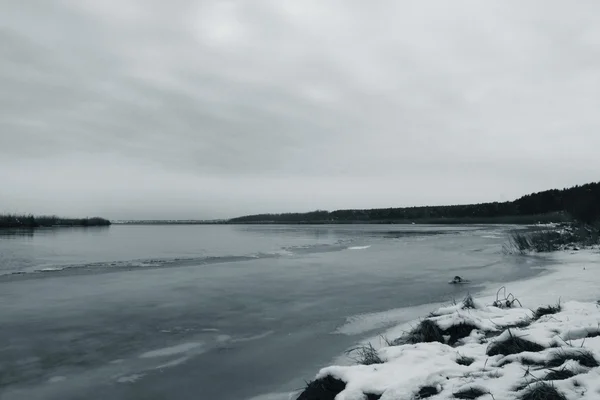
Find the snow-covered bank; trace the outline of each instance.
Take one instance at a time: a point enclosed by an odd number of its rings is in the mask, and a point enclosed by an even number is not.
[[[600,399],[600,308],[596,302],[600,296],[600,255],[596,249],[573,253],[556,253],[551,255],[553,263],[545,273],[532,279],[507,284],[508,289],[518,298],[507,307],[505,298],[513,299],[502,291],[499,297],[505,302],[493,305],[498,296],[497,289],[490,286],[474,301],[441,308],[422,321],[416,321],[393,328],[383,335],[390,343],[380,348],[364,347],[360,358],[372,365],[334,366],[322,369],[314,382],[300,395],[299,400],[356,400],[369,399],[394,400],[463,398],[516,399],[542,398],[555,399]],[[558,304],[560,298],[560,308],[543,309],[537,314],[529,308]]]

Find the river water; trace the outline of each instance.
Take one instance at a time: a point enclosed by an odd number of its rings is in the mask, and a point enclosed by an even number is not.
[[[390,325],[416,317],[399,309],[459,299],[468,292],[475,293],[484,283],[516,280],[534,275],[542,261],[504,255],[501,250],[511,226],[341,225],[337,226],[116,225],[106,228],[63,228],[0,232],[0,399],[210,399],[229,400],[286,399],[288,392],[301,388],[315,373],[357,342]],[[458,274],[473,281],[470,285],[450,286],[447,281]]]

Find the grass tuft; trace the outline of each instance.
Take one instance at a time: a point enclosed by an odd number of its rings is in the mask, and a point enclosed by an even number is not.
[[[474,309],[476,308],[473,297],[469,294],[468,294],[463,301],[462,306],[463,309]]]
[[[546,315],[550,315],[555,314],[561,311],[562,309],[560,302],[560,301],[554,306],[551,305],[539,307],[535,312],[534,315],[534,319],[536,320]]]
[[[428,398],[437,395],[439,392],[437,387],[433,386],[423,386],[419,391],[416,395],[415,394],[414,400],[418,400]]]
[[[517,252],[521,254],[524,254],[531,250],[532,246],[528,235],[520,232],[514,231],[509,236],[508,245],[504,246],[504,251],[507,253]]]
[[[586,350],[582,350],[568,351],[563,350],[555,352],[545,366],[554,368],[562,366],[566,361],[571,360],[577,361],[581,365],[585,367],[592,368],[598,367],[600,366],[598,362],[590,351]]]
[[[470,336],[473,330],[477,330],[479,328],[471,324],[466,323],[462,323],[450,326],[449,328],[443,331],[443,335],[449,335],[450,337],[448,344],[452,345],[456,344],[459,340],[464,338]]]
[[[588,338],[592,338],[600,336],[600,323],[599,326],[596,328],[592,328],[592,330],[588,330],[586,336]]]
[[[551,369],[550,371],[544,378],[544,380],[554,381],[555,380],[565,380],[570,378],[576,375],[575,373],[570,370],[566,368],[563,368],[559,370]]]
[[[490,393],[490,392],[478,387],[468,387],[470,388],[463,389],[457,392],[453,393],[453,395],[455,398],[471,400],[472,399],[476,399],[482,396]]]
[[[526,318],[518,322],[511,324],[510,324],[499,326],[503,329],[522,328],[529,327],[534,320],[531,318]]]
[[[466,366],[470,366],[475,360],[475,359],[470,357],[459,355],[457,359],[456,358],[456,363],[460,365]]]
[[[532,386],[519,397],[519,400],[568,400],[562,393],[558,392],[554,386],[550,384],[544,382],[540,382]]]
[[[503,341],[498,341],[491,344],[488,348],[486,353],[488,356],[517,354],[523,352],[537,352],[541,351],[545,349],[544,347],[536,343],[525,340],[517,336],[512,335],[509,330],[510,337]]]
[[[348,350],[346,352],[353,360],[359,364],[365,365],[382,364],[384,361],[380,358],[377,350],[373,347],[371,343],[367,343],[369,344],[359,346]]]
[[[297,399],[298,400],[334,400],[337,395],[345,389],[346,383],[329,375],[326,376],[307,383],[305,388]]]
[[[394,345],[410,344],[425,343],[436,342],[445,343],[443,332],[434,321],[426,319],[422,321],[410,331],[405,334],[393,342]]]
[[[515,254],[513,253],[525,254],[531,251],[538,252],[550,252],[562,250],[577,250],[581,247],[588,247],[600,243],[600,233],[596,227],[583,224],[571,224],[558,229],[546,229],[527,232],[515,231],[509,235],[508,243],[503,246],[504,253]]]

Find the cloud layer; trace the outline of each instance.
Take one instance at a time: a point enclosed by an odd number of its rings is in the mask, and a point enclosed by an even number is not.
[[[89,0],[10,0],[0,5],[0,211],[71,214],[102,214],[112,218],[217,218],[255,212],[437,204],[511,199],[527,192],[597,180],[600,117],[600,29],[595,20],[600,8],[595,2],[431,2],[290,1],[286,0],[227,1]]]

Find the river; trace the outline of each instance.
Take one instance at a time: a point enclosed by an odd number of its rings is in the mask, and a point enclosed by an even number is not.
[[[315,373],[357,342],[381,329],[415,317],[398,309],[449,301],[477,291],[484,283],[516,280],[540,273],[535,260],[504,255],[501,250],[511,226],[342,225],[334,226],[285,225],[115,225],[105,228],[63,228],[0,232],[0,399],[24,399],[217,399],[222,400],[287,399],[286,393],[302,387]],[[472,280],[471,285],[451,285],[447,283],[456,274]]]

